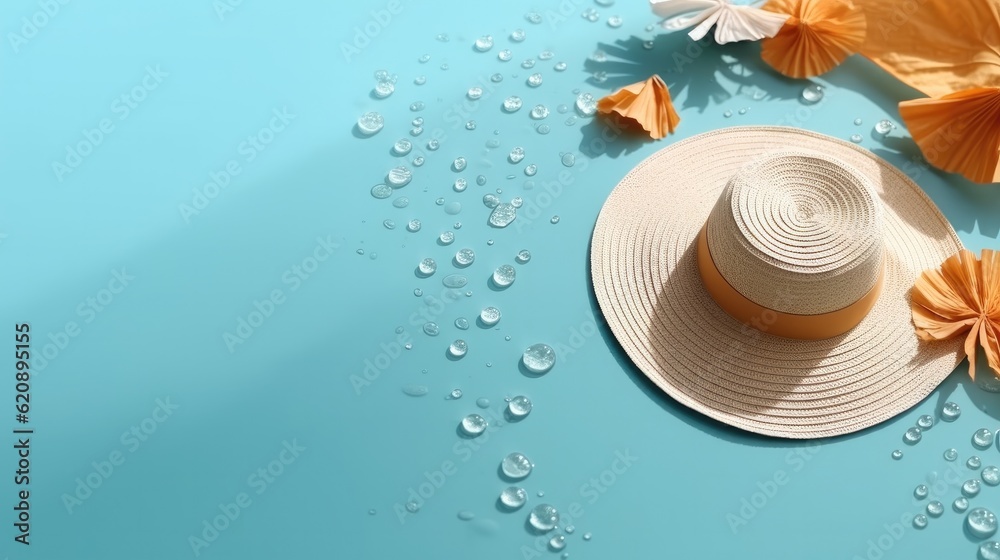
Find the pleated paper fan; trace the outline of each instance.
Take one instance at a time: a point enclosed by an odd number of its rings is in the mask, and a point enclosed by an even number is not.
[[[677,30],[695,26],[688,34],[692,40],[701,40],[715,26],[714,38],[718,44],[759,39],[773,36],[781,28],[788,15],[764,11],[756,7],[744,5],[734,5],[731,0],[650,0],[651,9],[657,15],[665,19],[662,26],[670,30]]]
[[[784,75],[795,78],[806,78],[820,75],[832,69],[860,48],[865,41],[866,29],[865,14],[855,7],[851,0],[771,0],[761,9],[791,16],[774,37],[763,40],[761,55],[764,61]]]
[[[958,173],[977,183],[987,183],[1000,182],[1000,93],[1000,87],[981,87],[968,89],[937,98],[927,98],[902,102],[899,106],[900,113],[909,131],[929,163],[943,170]]]
[[[669,133],[673,133],[680,122],[680,118],[673,106],[668,87],[658,75],[653,75],[649,79],[626,86],[617,92],[599,100],[597,107],[600,112],[606,114],[615,112],[624,117],[635,121],[655,139],[663,138]]]

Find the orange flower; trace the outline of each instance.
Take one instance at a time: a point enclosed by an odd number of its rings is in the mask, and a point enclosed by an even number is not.
[[[1000,377],[1000,252],[984,249],[980,262],[973,253],[964,249],[945,261],[939,270],[925,271],[917,280],[911,294],[912,313],[917,335],[924,340],[935,340],[948,339],[967,333],[964,348],[970,364],[969,376],[975,378],[976,348],[977,340],[985,350],[990,368]]]
[[[629,85],[614,93],[599,100],[597,106],[599,112],[607,114],[615,112],[636,122],[655,139],[663,138],[669,133],[673,133],[680,121],[680,117],[674,109],[668,87],[658,75],[654,75],[645,81]]]
[[[936,98],[929,98],[906,101],[899,104],[900,113],[909,130],[928,162],[941,169],[958,173],[975,182],[982,183],[1000,182],[1000,104],[1000,87],[972,88]]]
[[[793,78],[806,78],[823,74],[838,65],[848,56],[858,51],[865,39],[866,21],[864,13],[856,8],[850,0],[771,0],[761,9],[791,15],[780,31],[773,37],[762,41],[762,58],[780,73]]]

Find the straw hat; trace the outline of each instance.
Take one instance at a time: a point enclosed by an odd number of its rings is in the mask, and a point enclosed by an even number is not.
[[[932,201],[903,173],[867,150],[847,142],[803,130],[783,127],[734,127],[699,135],[664,148],[634,168],[611,193],[596,222],[591,251],[593,285],[604,316],[627,355],[646,376],[680,403],[727,424],[756,433],[787,438],[816,438],[851,433],[887,420],[918,403],[942,382],[963,358],[961,339],[926,343],[915,335],[908,294],[920,272],[936,267],[963,247],[958,236]]]

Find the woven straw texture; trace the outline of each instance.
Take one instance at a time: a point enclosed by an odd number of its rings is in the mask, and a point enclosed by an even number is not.
[[[664,148],[633,169],[611,193],[597,220],[591,247],[592,279],[597,299],[611,330],[631,360],[652,381],[680,403],[731,426],[766,435],[800,439],[834,436],[858,431],[886,420],[919,403],[962,361],[961,340],[924,342],[914,334],[908,295],[919,273],[936,267],[962,247],[959,238],[932,201],[906,175],[863,148],[824,135],[786,127],[734,127],[699,135]],[[803,341],[778,337],[737,322],[723,311],[705,291],[697,267],[695,242],[714,208],[720,213],[709,225],[724,239],[726,228],[734,228],[744,249],[718,249],[727,257],[753,251],[760,257],[754,265],[720,265],[727,275],[739,270],[770,272],[785,280],[745,279],[766,306],[778,301],[792,312],[818,312],[851,303],[863,286],[872,286],[871,272],[884,265],[885,285],[874,308],[855,328],[835,338]],[[773,189],[760,188],[760,181],[774,181],[774,174],[786,177]],[[728,189],[731,206],[722,213],[717,202]],[[809,280],[811,274],[845,288],[830,288]],[[815,253],[803,250],[799,243],[812,238],[818,249]],[[860,228],[864,235],[850,235],[846,227]],[[719,239],[709,236],[714,258]],[[810,301],[814,295],[842,300]],[[801,298],[785,289],[806,290]],[[761,191],[771,191],[771,200],[761,199]]]

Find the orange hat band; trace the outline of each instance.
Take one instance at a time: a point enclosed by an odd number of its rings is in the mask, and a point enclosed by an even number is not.
[[[826,339],[845,333],[854,327],[868,314],[880,295],[884,282],[884,269],[873,287],[862,297],[851,305],[826,313],[811,315],[800,315],[776,311],[753,302],[735,289],[720,273],[711,255],[707,238],[707,229],[703,227],[698,237],[697,254],[699,270],[706,290],[721,308],[732,317],[763,332],[789,338],[808,340]]]

